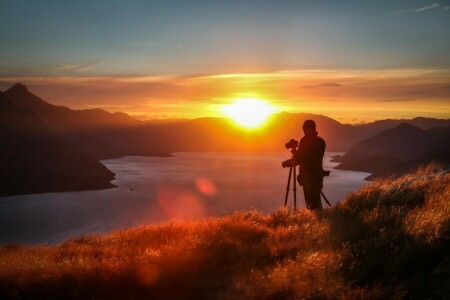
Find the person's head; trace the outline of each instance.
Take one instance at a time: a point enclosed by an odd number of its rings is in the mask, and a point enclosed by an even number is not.
[[[316,135],[318,134],[316,130],[316,123],[312,120],[306,120],[303,124],[302,128],[305,136],[309,136]]]

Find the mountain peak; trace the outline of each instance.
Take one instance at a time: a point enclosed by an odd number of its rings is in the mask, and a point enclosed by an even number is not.
[[[423,131],[420,128],[409,123],[405,122],[402,123],[392,129],[393,130],[406,130]]]
[[[9,89],[8,90],[8,91],[12,91],[19,92],[19,91],[24,92],[28,92],[28,90],[26,86],[21,83],[17,83],[15,84]]]

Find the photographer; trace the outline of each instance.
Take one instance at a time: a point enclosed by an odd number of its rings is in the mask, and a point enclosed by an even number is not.
[[[293,154],[293,158],[285,161],[282,164],[283,167],[292,167],[300,164],[300,172],[297,179],[298,179],[299,184],[303,186],[305,201],[307,208],[311,210],[323,210],[320,197],[321,191],[323,187],[323,178],[324,174],[323,165],[323,158],[326,146],[325,141],[319,136],[316,130],[316,123],[312,120],[306,120],[303,124],[304,137],[300,141],[298,149]]]

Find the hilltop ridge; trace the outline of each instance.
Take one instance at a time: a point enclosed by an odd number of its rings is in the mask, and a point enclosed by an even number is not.
[[[44,297],[51,298],[173,298],[304,299],[445,299],[450,295],[450,258],[448,250],[450,245],[450,174],[436,165],[430,165],[395,180],[378,180],[352,193],[333,208],[315,213],[302,209],[297,212],[282,209],[269,215],[254,211],[241,212],[228,216],[197,221],[171,222],[115,232],[110,235],[75,238],[55,247],[35,246],[4,246],[0,248],[0,296],[22,298]]]
[[[4,93],[0,92],[0,138],[1,142],[0,153],[0,196],[35,193],[111,188],[115,186],[109,182],[115,178],[115,174],[108,170],[105,166],[88,155],[75,150],[52,132],[45,123],[40,120],[32,110],[14,106]]]

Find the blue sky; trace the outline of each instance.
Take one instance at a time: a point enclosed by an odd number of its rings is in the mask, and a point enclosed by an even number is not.
[[[138,75],[259,72],[306,68],[357,68],[361,69],[386,68],[450,68],[450,1],[403,0],[359,1],[286,0],[270,1],[172,1],[121,1],[117,0],[79,1],[56,0],[50,1],[0,0],[0,76],[39,76]]]

